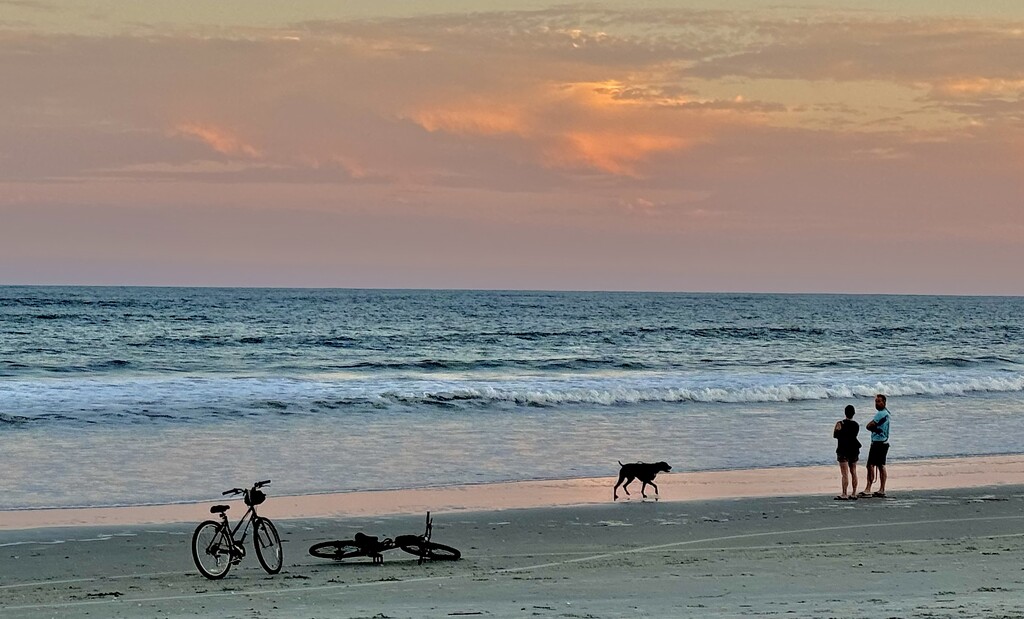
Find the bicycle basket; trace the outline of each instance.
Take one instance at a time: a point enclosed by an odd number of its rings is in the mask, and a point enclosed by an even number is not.
[[[261,491],[259,489],[250,491],[245,501],[246,505],[251,506],[262,504],[266,499],[266,494]]]

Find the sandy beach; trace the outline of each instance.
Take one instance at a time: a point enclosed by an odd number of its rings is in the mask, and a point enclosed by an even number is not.
[[[324,517],[292,517],[301,497],[270,498],[263,513],[274,518],[284,539],[285,565],[280,575],[268,576],[250,555],[222,581],[208,581],[196,572],[189,554],[190,531],[205,515],[207,505],[165,506],[164,518],[188,511],[180,523],[147,524],[145,508],[127,508],[117,514],[126,522],[34,528],[11,528],[24,512],[3,512],[6,531],[0,531],[0,615],[6,618],[73,617],[725,617],[748,616],[851,617],[1024,617],[1024,485],[1019,480],[1021,457],[933,461],[934,475],[913,474],[920,463],[893,464],[889,498],[841,502],[817,488],[833,467],[804,469],[806,492],[734,498],[728,476],[753,476],[747,489],[775,490],[798,471],[729,472],[721,479],[682,474],[659,477],[663,501],[609,501],[545,507],[512,504],[517,494],[507,485],[446,489],[463,498],[435,509],[434,540],[461,548],[465,558],[459,562],[418,565],[413,557],[393,550],[379,566],[364,560],[336,563],[313,558],[306,551],[313,542],[350,537],[357,531],[384,536],[422,531],[421,492],[404,492],[404,514],[388,505],[362,506],[363,513]],[[560,485],[607,494],[611,480],[574,480]],[[675,494],[699,478],[717,497]],[[53,510],[50,519],[88,517],[89,510]],[[307,497],[306,513],[321,511],[326,497]],[[502,495],[506,501],[490,510],[478,507]],[[516,490],[538,490],[527,483]]]

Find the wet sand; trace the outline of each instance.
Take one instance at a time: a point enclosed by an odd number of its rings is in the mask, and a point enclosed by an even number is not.
[[[189,554],[190,535],[209,505],[175,506],[188,511],[187,522],[155,525],[122,523],[0,530],[0,617],[473,617],[1023,617],[1024,610],[1024,484],[1007,480],[1021,474],[1023,458],[987,459],[988,469],[977,469],[978,461],[940,461],[915,478],[906,464],[891,465],[889,498],[833,501],[835,474],[819,480],[830,487],[816,492],[814,469],[805,469],[790,489],[808,494],[701,499],[684,473],[657,478],[664,500],[610,502],[611,479],[579,491],[595,493],[595,502],[553,507],[521,506],[472,509],[495,494],[509,500],[509,491],[486,486],[460,488],[458,509],[435,509],[434,540],[462,549],[463,561],[420,565],[399,550],[388,553],[382,566],[363,560],[335,563],[307,555],[312,542],[351,537],[357,531],[385,536],[422,531],[421,495],[406,496],[407,513],[395,513],[391,502],[374,514],[357,513],[326,517],[285,517],[291,499],[270,496],[264,512],[275,519],[284,541],[285,567],[276,577],[265,574],[251,554],[222,581],[208,581],[196,572]],[[770,489],[759,470],[738,487]],[[1002,479],[950,488],[956,467],[964,468],[962,482]],[[705,478],[703,483],[721,493],[729,484]],[[788,475],[769,469],[770,477],[784,483]]]
[[[615,477],[471,485],[407,490],[395,490],[296,496],[281,496],[276,493],[287,489],[287,480],[277,480],[266,489],[271,498],[261,509],[261,514],[276,519],[365,517],[381,515],[422,513],[429,510],[437,512],[482,511],[607,504],[611,499]],[[840,492],[838,465],[774,468],[709,472],[660,474],[656,479],[661,499],[668,501],[683,501],[827,494]],[[1024,485],[1024,455],[971,458],[950,458],[890,463],[889,468],[892,490],[922,490],[1003,485]],[[245,511],[242,502],[215,498],[205,503],[104,508],[0,511],[0,530],[42,527],[149,524],[197,521],[203,518],[206,508],[214,502],[231,504],[233,515]],[[620,500],[640,500],[640,481],[634,481],[629,488],[632,498],[620,491]],[[865,472],[862,464],[858,469],[862,489],[865,482]]]

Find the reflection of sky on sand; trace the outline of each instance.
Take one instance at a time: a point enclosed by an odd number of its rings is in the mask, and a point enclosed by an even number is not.
[[[522,482],[297,496],[272,495],[260,509],[262,515],[279,519],[359,516],[363,517],[431,512],[484,511],[611,503],[610,490],[615,478],[585,478],[581,479]],[[667,501],[695,501],[739,498],[831,494],[838,489],[838,467],[824,466],[661,474],[657,479],[661,496]],[[863,499],[840,507],[877,503],[898,508],[913,506],[916,499],[907,500],[900,497],[902,491],[1001,485],[1024,485],[1024,455],[980,458],[956,458],[893,463],[889,467],[889,499]],[[0,529],[87,525],[185,522],[199,519],[207,513],[207,503],[108,508],[0,511]],[[638,483],[634,482],[632,497],[619,499],[618,505],[627,510],[656,506],[654,500],[640,500]],[[233,513],[241,513],[245,508],[239,501],[231,501]],[[810,509],[833,509],[837,507],[829,500],[827,506],[815,505]],[[988,494],[979,492],[975,500],[984,502]],[[717,518],[721,522],[730,518],[723,512]],[[611,526],[614,518],[604,525]]]
[[[841,410],[825,410],[822,402],[811,403],[660,406],[627,408],[577,407],[554,409],[523,407],[512,410],[458,410],[363,412],[332,415],[269,415],[207,423],[141,424],[121,427],[98,424],[64,427],[41,424],[17,424],[4,429],[8,437],[0,461],[5,477],[0,483],[5,508],[151,504],[201,500],[218,496],[220,490],[271,477],[276,493],[301,494],[441,486],[508,481],[597,477],[616,474],[618,461],[668,461],[676,472],[828,464],[835,461],[831,427]],[[955,400],[902,398],[892,402],[893,426],[891,461],[939,457],[1015,453],[1024,422],[1006,396],[974,396],[970,408]],[[873,412],[867,402],[857,404],[862,444],[870,438],[863,428]],[[970,426],[970,433],[949,430]]]

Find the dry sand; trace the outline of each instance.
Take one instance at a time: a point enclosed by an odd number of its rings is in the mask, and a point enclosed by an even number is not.
[[[945,474],[913,476],[905,464],[891,466],[890,498],[840,502],[823,493],[670,501],[685,484],[685,474],[658,477],[664,501],[609,501],[611,480],[602,480],[603,503],[521,508],[499,503],[499,511],[472,510],[494,486],[459,489],[465,501],[457,509],[435,509],[435,541],[459,547],[465,555],[460,562],[418,565],[399,550],[388,553],[382,566],[364,560],[336,563],[310,557],[306,551],[313,542],[350,537],[358,530],[385,536],[422,531],[423,514],[354,515],[326,518],[288,518],[274,511],[274,503],[302,502],[270,496],[265,514],[274,517],[284,540],[285,566],[280,574],[268,577],[250,555],[222,581],[204,580],[190,563],[189,542],[194,523],[206,517],[206,505],[176,506],[189,511],[188,523],[138,524],[10,529],[11,513],[2,514],[9,529],[0,532],[0,618],[70,617],[714,617],[1024,617],[1024,487],[1019,481],[1021,457],[984,461],[1007,469],[996,476],[973,461],[942,461],[933,465]],[[753,486],[767,492],[774,486],[760,471],[751,471]],[[816,469],[805,469],[803,488],[815,492]],[[420,508],[416,493],[405,496],[404,505]],[[949,472],[959,467],[969,472],[962,479]],[[775,469],[775,479],[789,480],[789,474]],[[958,479],[967,487],[943,487]],[[517,494],[504,486],[501,497]],[[788,491],[800,491],[799,478]]]

